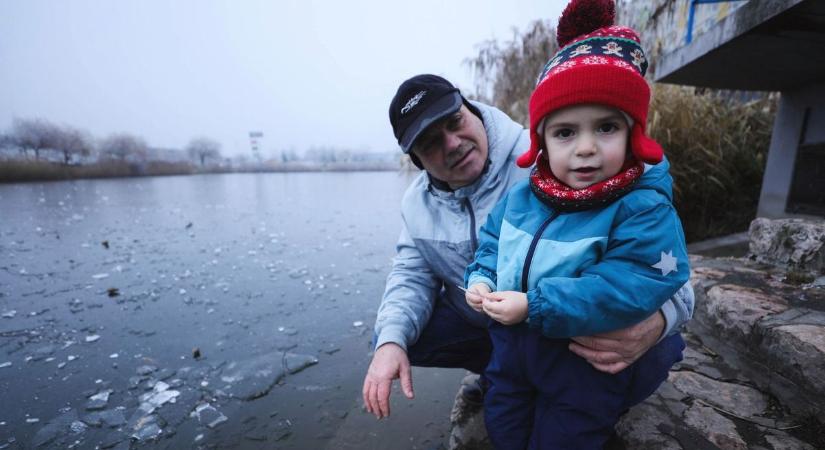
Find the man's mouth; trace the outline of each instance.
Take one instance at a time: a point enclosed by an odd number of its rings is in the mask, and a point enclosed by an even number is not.
[[[475,147],[470,147],[460,155],[453,163],[449,165],[449,168],[452,169],[456,167],[461,164],[472,151]]]

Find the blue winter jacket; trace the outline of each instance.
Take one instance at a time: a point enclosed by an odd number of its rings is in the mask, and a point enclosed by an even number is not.
[[[589,335],[626,327],[644,320],[657,310],[689,280],[688,256],[681,222],[672,204],[672,185],[667,160],[647,170],[631,191],[609,205],[579,212],[560,212],[544,204],[532,192],[527,179],[517,183],[504,199],[496,205],[481,230],[475,259],[465,272],[465,284],[487,283],[493,290],[527,292],[530,328],[540,329],[546,337],[563,337]]]

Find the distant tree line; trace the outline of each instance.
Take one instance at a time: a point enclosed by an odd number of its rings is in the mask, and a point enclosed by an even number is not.
[[[143,138],[129,133],[115,133],[97,140],[87,131],[68,125],[59,125],[40,118],[26,119],[14,118],[11,127],[6,133],[0,133],[0,150],[11,151],[11,155],[23,159],[29,159],[33,156],[35,161],[59,159],[65,165],[91,163],[101,159],[139,163],[151,159],[152,150]],[[221,145],[216,141],[206,137],[196,137],[189,142],[185,149],[186,155],[202,167],[221,160]]]

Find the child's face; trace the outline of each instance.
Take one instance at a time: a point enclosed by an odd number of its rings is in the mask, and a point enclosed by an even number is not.
[[[629,130],[628,123],[620,111],[609,107],[597,105],[575,105],[556,111],[547,117],[543,127],[543,137],[549,160],[550,167],[554,175],[562,182],[574,189],[581,189],[602,181],[618,174],[626,159]]]

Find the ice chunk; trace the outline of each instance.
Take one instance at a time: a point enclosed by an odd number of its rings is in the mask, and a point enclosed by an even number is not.
[[[100,339],[100,336],[96,334],[95,335],[91,335],[87,336],[86,335],[85,342],[90,343],[94,342]]]
[[[204,424],[211,429],[212,429],[227,421],[228,419],[225,415],[216,409],[210,404],[200,404],[191,415],[198,418],[199,422]]]

